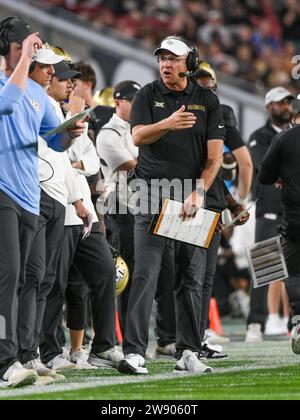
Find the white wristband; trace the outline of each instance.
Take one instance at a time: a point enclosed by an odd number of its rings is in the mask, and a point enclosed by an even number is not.
[[[248,202],[248,198],[242,198],[238,195],[240,194],[236,194],[236,195],[235,199],[238,204],[243,206],[247,206]]]

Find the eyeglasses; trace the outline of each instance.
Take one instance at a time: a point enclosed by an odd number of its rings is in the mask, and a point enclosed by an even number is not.
[[[167,56],[163,57],[162,56],[158,56],[158,62],[160,63],[164,63],[168,61],[169,62],[172,64],[176,64],[180,62],[181,61],[186,61],[186,58],[179,58],[171,56]]]

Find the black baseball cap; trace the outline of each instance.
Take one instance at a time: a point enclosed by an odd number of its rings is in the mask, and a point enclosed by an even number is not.
[[[113,96],[114,99],[128,100],[131,101],[133,100],[137,92],[141,89],[141,85],[136,82],[132,81],[123,81],[115,86]]]
[[[72,69],[72,67],[64,60],[59,63],[58,63],[53,66],[55,71],[55,72],[54,76],[61,80],[76,79],[80,78],[81,77],[81,73]]]
[[[16,42],[21,45],[26,38],[33,33],[33,31],[29,24],[24,20],[21,18],[16,17],[12,17],[7,19],[6,19],[0,23],[0,27],[1,25],[6,24],[8,29],[7,34],[7,40],[9,43]]]

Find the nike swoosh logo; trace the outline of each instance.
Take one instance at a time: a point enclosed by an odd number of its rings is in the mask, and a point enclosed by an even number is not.
[[[225,126],[223,126],[219,125],[218,128],[223,129],[221,128],[225,128]]]

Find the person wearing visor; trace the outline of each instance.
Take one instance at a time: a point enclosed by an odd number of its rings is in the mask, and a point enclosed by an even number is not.
[[[84,215],[82,200],[83,196],[81,192],[67,153],[58,153],[51,149],[43,138],[39,137],[39,172],[41,192],[40,213],[37,232],[33,242],[26,269],[26,282],[19,296],[19,316],[18,325],[19,347],[19,358],[25,368],[36,370],[39,376],[38,384],[46,384],[58,379],[62,379],[61,375],[43,365],[40,359],[38,349],[40,332],[45,310],[46,300],[53,286],[57,272],[57,266],[64,230],[65,210],[69,202],[74,205],[79,216]],[[64,57],[56,55],[50,48],[49,44],[44,44],[42,49],[38,50],[29,75],[31,79],[47,90],[54,74],[54,65],[62,61]],[[74,366],[66,360],[66,366]]]
[[[32,242],[38,224],[40,194],[37,159],[37,144],[39,135],[43,136],[50,130],[60,125],[60,121],[53,112],[47,95],[41,86],[28,79],[32,59],[42,47],[42,42],[37,33],[33,31],[23,19],[16,17],[11,17],[0,22],[0,55],[4,57],[4,71],[0,76],[0,129],[1,133],[0,156],[1,171],[0,181],[0,270],[2,274],[0,281],[0,378],[4,386],[20,386],[30,384],[36,380],[37,376],[36,371],[24,369],[18,360],[17,322],[18,316],[18,296],[25,282],[25,269]],[[76,138],[82,134],[86,125],[82,122],[78,122],[75,129],[62,134],[45,137],[49,146],[57,151],[62,152],[68,148]]]
[[[117,367],[124,354],[115,347],[115,267],[112,256],[104,235],[100,230],[98,219],[91,198],[91,194],[86,177],[91,176],[98,172],[100,167],[99,159],[94,146],[87,133],[88,126],[84,133],[72,147],[67,151],[76,177],[76,181],[83,194],[83,204],[87,211],[86,217],[89,221],[89,235],[83,235],[83,221],[76,213],[74,206],[68,205],[66,211],[65,225],[56,280],[47,300],[40,341],[40,348],[41,360],[49,369],[59,370],[72,368],[67,363],[61,346],[57,339],[57,327],[61,317],[66,294],[70,303],[70,293],[69,272],[73,273],[70,278],[75,282],[72,286],[72,296],[80,305],[85,304],[85,311],[77,311],[76,304],[70,305],[73,310],[68,309],[68,321],[67,325],[71,331],[76,332],[71,339],[72,346],[69,358],[71,362],[85,368],[100,367]],[[54,66],[55,73],[48,90],[49,96],[57,114],[62,122],[85,109],[85,101],[74,94],[74,86],[72,80],[81,76],[80,72],[74,71],[66,61],[62,61]],[[87,309],[86,299],[82,296],[83,284],[88,286],[90,293],[92,317],[95,334],[90,354],[82,347]],[[68,115],[63,115],[62,105],[67,99]]]
[[[174,196],[168,191],[171,197],[183,202],[182,211],[183,220],[193,217],[203,204],[203,194],[209,190],[222,165],[223,157],[223,142],[225,131],[218,99],[212,92],[201,88],[187,78],[188,73],[196,70],[199,60],[198,52],[195,46],[181,37],[172,36],[165,39],[154,53],[158,57],[161,79],[144,86],[136,95],[132,105],[131,122],[134,143],[139,149],[139,156],[136,168],[136,176],[150,185],[161,180],[180,181],[190,180],[194,187],[192,193],[181,194],[176,190]],[[148,345],[149,321],[165,250],[167,245],[167,239],[150,236],[149,229],[152,218],[150,207],[158,209],[160,196],[154,194],[152,202],[141,190],[140,200],[145,210],[135,216],[135,266],[129,300],[124,343],[123,347],[126,358],[120,363],[119,372],[127,374],[147,374],[148,370],[145,366],[145,356]],[[177,273],[175,284],[177,331],[176,343],[178,359],[175,370],[179,373],[190,372],[197,374],[213,371],[199,361],[200,337],[201,290],[205,272],[206,255],[204,250],[191,246],[174,242]],[[200,179],[204,180],[204,188],[198,183]]]

